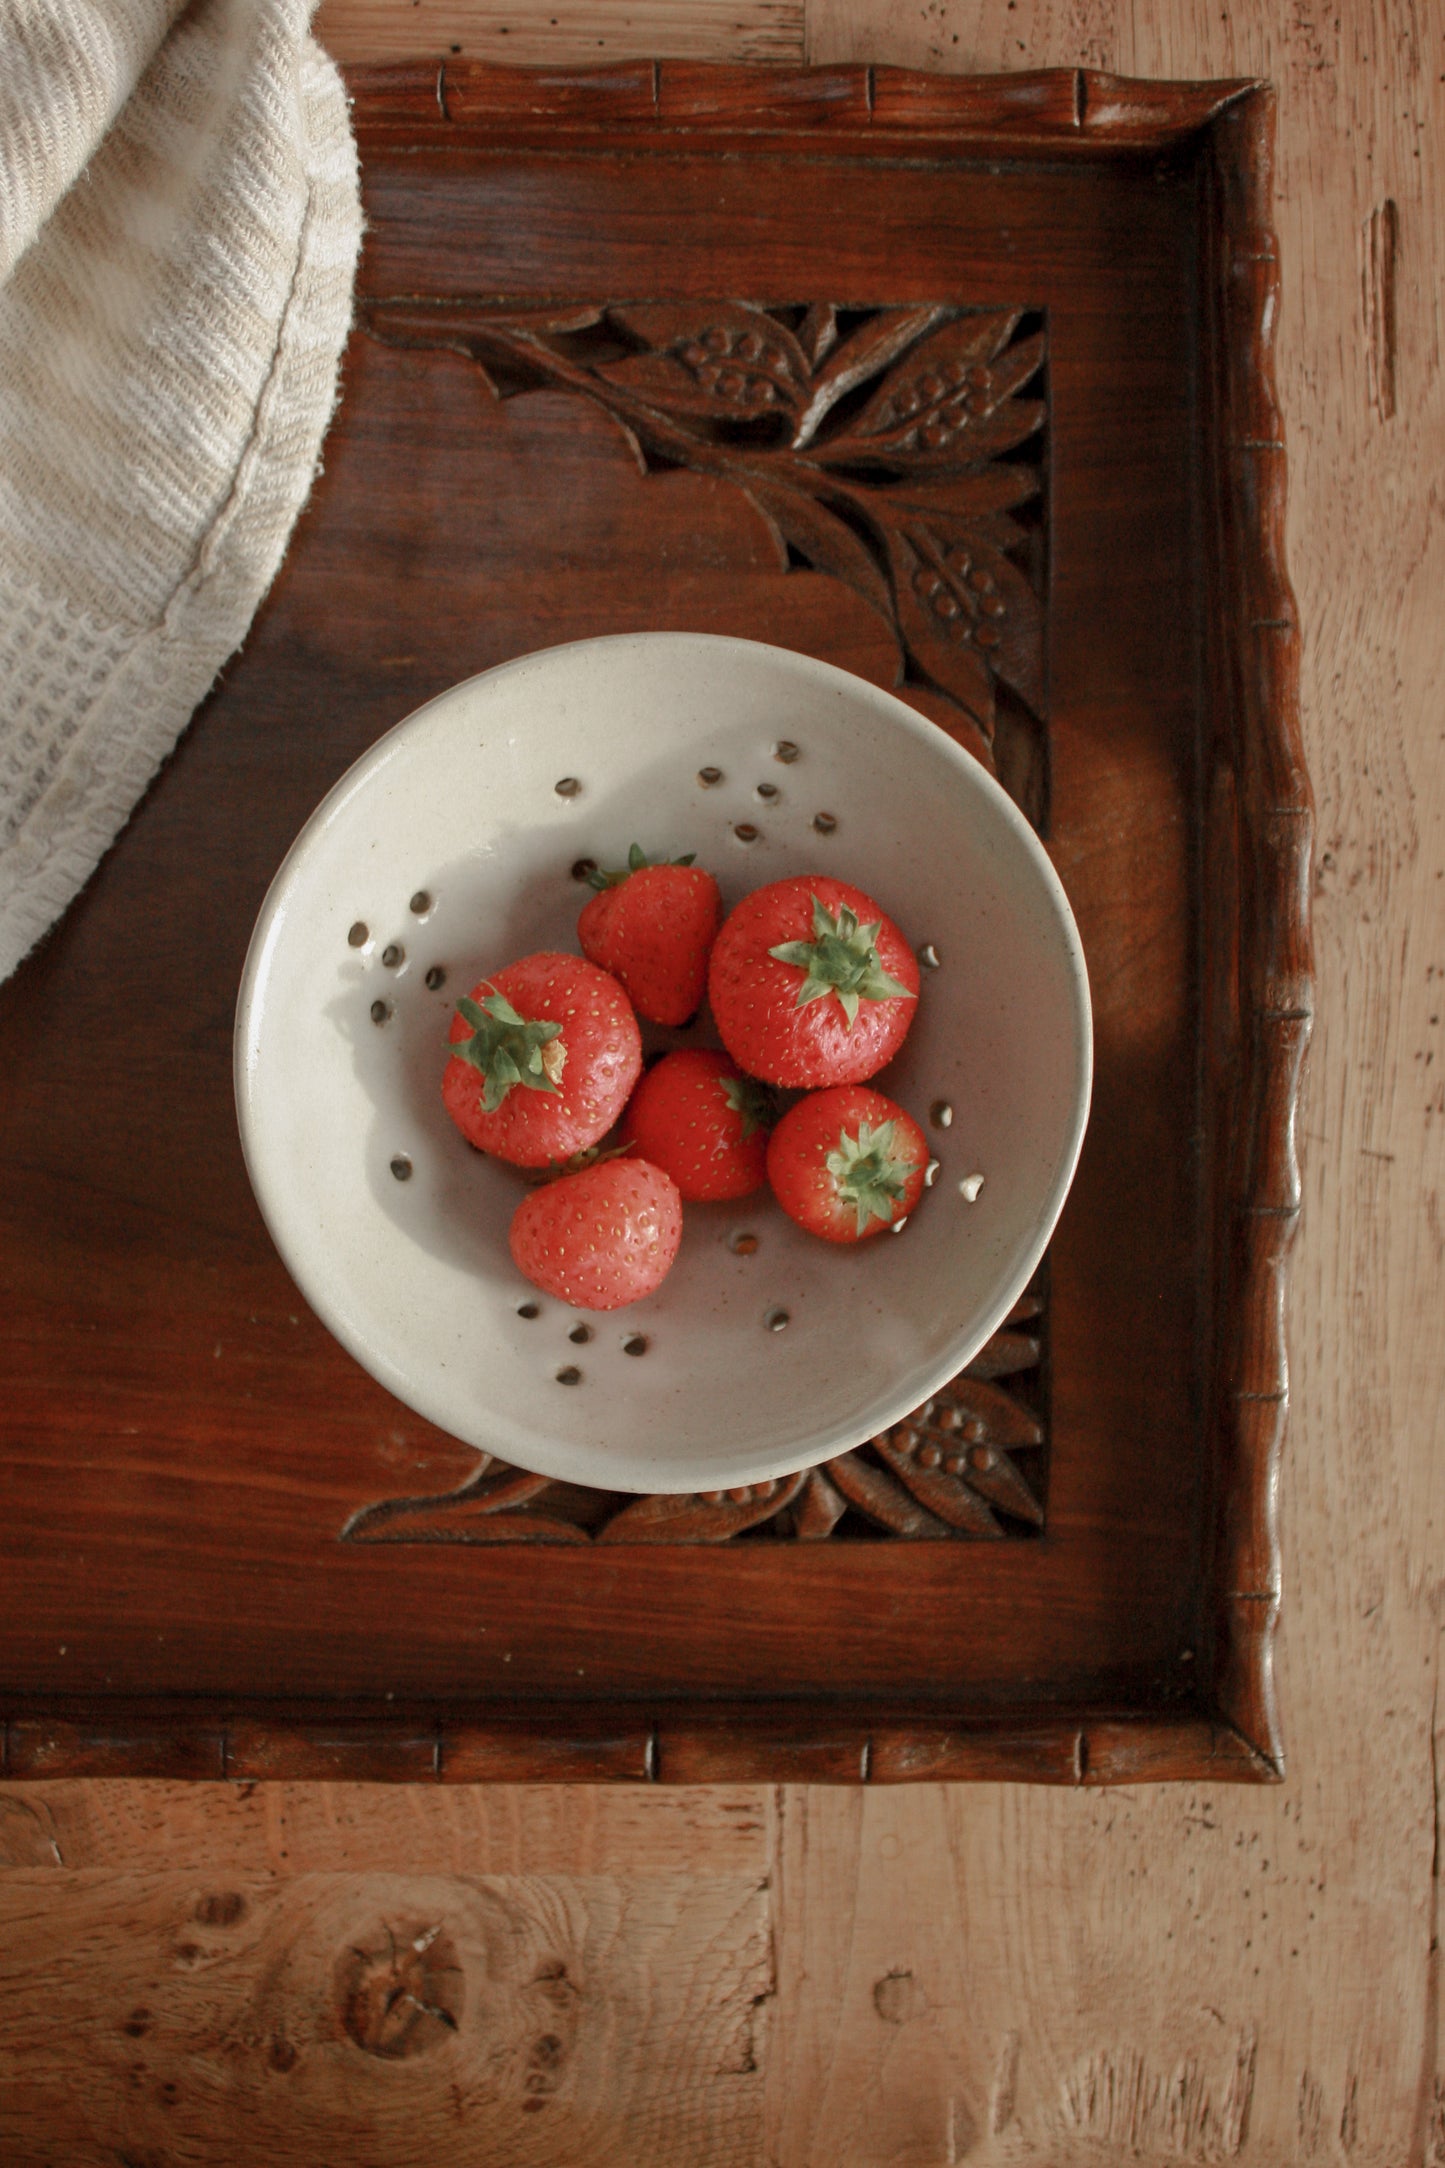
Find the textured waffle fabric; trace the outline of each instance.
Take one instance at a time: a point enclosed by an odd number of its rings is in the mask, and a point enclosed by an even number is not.
[[[82,887],[247,627],[277,568],[314,476],[336,393],[361,230],[355,150],[340,76],[309,35],[309,0],[0,0],[0,977],[6,976]]]

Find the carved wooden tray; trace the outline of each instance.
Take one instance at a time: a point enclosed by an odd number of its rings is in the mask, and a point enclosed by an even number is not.
[[[1269,348],[1278,278],[1268,212],[1271,99],[1258,84],[1145,85],[1072,72],[966,81],[860,68],[796,72],[669,64],[565,75],[459,67],[361,71],[353,80],[370,221],[342,405],[314,497],[253,635],[78,907],[0,995],[0,1087],[9,1160],[0,1211],[0,1771],[474,1778],[1274,1777],[1282,1765],[1269,1655],[1280,1593],[1272,1492],[1286,1400],[1281,1275],[1299,1201],[1292,1119],[1309,1018],[1308,793],[1298,754],[1294,609],[1282,568],[1283,459]],[[1095,1109],[1075,1190],[1037,1284],[981,1358],[913,1422],[805,1477],[727,1494],[640,1501],[548,1483],[459,1446],[389,1399],[308,1315],[265,1236],[241,1166],[228,1084],[231,1005],[255,910],[296,828],[347,763],[430,693],[518,652],[598,632],[668,627],[735,633],[809,650],[901,691],[996,771],[1046,837],[1080,922],[1096,997]]]

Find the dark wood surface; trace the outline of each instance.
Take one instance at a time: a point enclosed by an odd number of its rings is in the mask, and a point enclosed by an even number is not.
[[[1048,323],[1048,841],[1080,921],[1096,997],[1097,1073],[1091,1132],[1050,1263],[1050,1462],[1043,1534],[1009,1543],[584,1546],[343,1545],[340,1531],[368,1503],[462,1484],[476,1459],[389,1399],[311,1318],[267,1240],[241,1167],[230,1094],[230,1012],[254,913],[293,833],[343,767],[422,698],[513,653],[596,632],[676,626],[795,645],[891,684],[897,657],[884,621],[827,571],[784,569],[757,510],[715,473],[639,473],[608,416],[560,390],[495,403],[466,355],[353,339],[324,473],[250,639],[78,906],[0,994],[0,1106],[9,1152],[0,1210],[0,1684],[7,1772],[166,1767],[198,1774],[828,1776],[1270,1775],[1279,1762],[1267,1656],[1279,1588],[1271,1493],[1285,1385],[1276,1290],[1295,1210],[1291,1115],[1308,1010],[1307,803],[1295,741],[1293,612],[1278,564],[1282,469],[1269,386],[1268,99],[1238,86],[1135,87],[1071,74],[991,85],[835,71],[790,78],[669,67],[566,81],[465,70],[358,85],[369,228],[360,299],[703,299],[1028,308]]]

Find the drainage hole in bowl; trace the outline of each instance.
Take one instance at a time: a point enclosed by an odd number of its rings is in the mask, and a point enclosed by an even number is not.
[[[773,746],[773,758],[784,764],[791,764],[798,759],[800,749],[794,741],[780,740]]]
[[[777,800],[780,796],[779,786],[766,782],[756,785],[756,795],[762,801],[771,803]]]
[[[580,1383],[582,1379],[582,1371],[574,1365],[567,1365],[555,1373],[556,1382],[565,1386],[574,1386]]]
[[[759,1237],[750,1230],[737,1230],[728,1236],[728,1247],[735,1254],[745,1256],[754,1254],[759,1246]]]
[[[625,1354],[635,1357],[641,1356],[647,1352],[650,1343],[645,1335],[634,1332],[627,1335],[622,1342],[622,1349]]]
[[[586,882],[593,873],[597,871],[597,863],[594,859],[587,857],[582,857],[573,862],[570,870],[573,880],[579,882]]]
[[[409,1157],[403,1154],[397,1154],[390,1160],[390,1170],[394,1178],[400,1182],[408,1181],[412,1177],[413,1165]]]
[[[379,1026],[385,1024],[390,1017],[392,1012],[390,1004],[383,1000],[377,998],[370,1006],[370,1016],[373,1023]]]
[[[573,1344],[581,1345],[590,1342],[593,1336],[592,1328],[584,1323],[579,1323],[569,1332],[568,1337]]]
[[[838,824],[836,816],[829,812],[819,811],[813,818],[812,827],[818,833],[824,835],[830,835],[835,832]]]
[[[697,780],[700,786],[707,788],[714,787],[723,781],[723,772],[715,766],[705,766],[697,772]]]
[[[751,823],[743,822],[735,825],[733,832],[738,840],[745,844],[750,844],[758,840],[759,830]]]
[[[936,1159],[930,1159],[926,1166],[924,1176],[924,1188],[933,1188],[941,1168],[941,1162]]]
[[[357,948],[364,946],[370,938],[369,929],[365,923],[358,920],[350,927],[347,938],[350,946]]]
[[[540,1307],[535,1301],[526,1301],[518,1305],[516,1313],[519,1317],[525,1320],[535,1320],[540,1314]]]
[[[428,969],[425,975],[425,984],[427,988],[434,991],[439,989],[444,985],[446,976],[445,969],[439,965],[434,965]]]
[[[425,890],[419,890],[410,897],[409,909],[414,915],[422,916],[431,910],[433,901],[430,893]]]
[[[783,1331],[790,1322],[790,1312],[780,1307],[775,1307],[766,1313],[763,1322],[768,1330],[775,1333]]]
[[[571,776],[565,776],[556,782],[554,786],[555,794],[564,798],[571,798],[576,796],[582,791],[582,784],[579,778]]]
[[[920,947],[917,953],[919,963],[923,968],[934,970],[939,968],[941,960],[936,946],[930,942]]]
[[[405,952],[402,946],[396,943],[390,943],[383,951],[381,960],[384,967],[391,969],[399,968],[405,959]]]
[[[932,1102],[929,1113],[929,1119],[933,1126],[940,1129],[947,1129],[952,1125],[955,1111],[950,1103],[942,1099]]]

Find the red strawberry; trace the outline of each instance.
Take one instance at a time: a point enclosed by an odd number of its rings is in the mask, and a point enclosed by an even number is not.
[[[448,1035],[455,1052],[444,1073],[441,1091],[448,1111],[473,1145],[521,1166],[545,1166],[596,1144],[620,1114],[641,1069],[641,1036],[627,996],[616,980],[592,964],[567,954],[540,952],[512,964],[477,985],[459,1004]]]
[[[877,1073],[898,1050],[912,1023],[920,981],[917,963],[901,932],[868,895],[844,882],[822,876],[787,878],[751,892],[731,913],[714,943],[708,981],[713,1014],[727,1050],[744,1070],[777,1085],[808,1088],[861,1081]]]
[[[671,1267],[681,1239],[682,1207],[678,1189],[667,1173],[643,1160],[612,1157],[536,1188],[520,1203],[511,1222],[510,1248],[516,1266],[534,1285],[574,1306],[603,1311],[620,1308],[654,1291]]]
[[[666,1169],[685,1200],[702,1201],[741,1197],[761,1187],[766,1179],[767,1128],[777,1113],[767,1089],[740,1075],[728,1057],[718,1052],[686,1049],[666,1054],[642,1076],[624,1115],[621,1136],[634,1143],[642,1158]]]
[[[767,1168],[773,1190],[784,1210],[808,1231],[834,1242],[853,1242],[874,1236],[910,1213],[923,1191],[929,1152],[922,1130],[897,1103],[880,1093],[859,1085],[845,1085],[814,1093],[795,1104],[777,1125],[768,1149]]]
[[[700,1006],[706,986],[709,953],[721,918],[721,897],[715,878],[692,865],[691,855],[673,862],[651,863],[634,843],[627,868],[587,876],[599,892],[584,906],[577,925],[583,954],[621,980],[640,1015],[660,1025],[677,1026],[686,1022]]]

